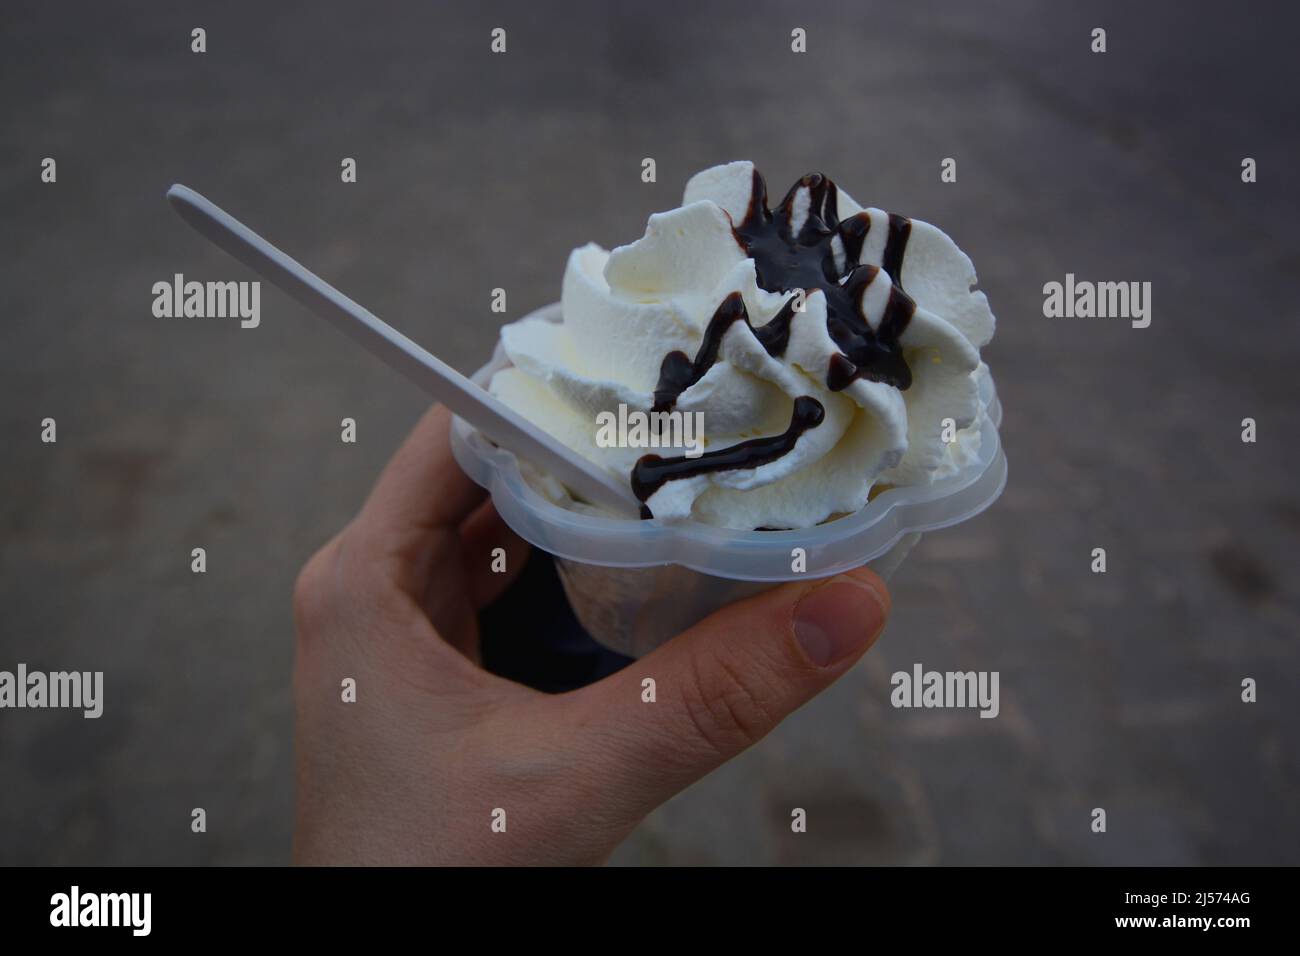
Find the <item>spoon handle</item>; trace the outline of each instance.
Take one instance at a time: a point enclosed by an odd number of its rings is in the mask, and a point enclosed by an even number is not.
[[[167,198],[178,214],[203,236],[333,325],[499,444],[554,475],[582,497],[623,515],[636,515],[638,506],[629,488],[564,445],[560,444],[485,390],[359,305],[192,189],[176,183],[167,191]]]

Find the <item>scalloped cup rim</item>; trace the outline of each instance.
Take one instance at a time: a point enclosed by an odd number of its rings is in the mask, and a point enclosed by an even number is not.
[[[676,564],[702,573],[735,580],[779,582],[829,576],[858,567],[885,554],[905,535],[948,527],[973,518],[995,502],[1006,485],[1007,465],[998,432],[1002,412],[990,374],[981,378],[981,446],[976,461],[947,478],[924,486],[899,486],[882,491],[858,511],[809,528],[768,531],[730,529],[696,521],[634,520],[573,511],[551,501],[526,482],[515,454],[492,443],[462,419],[454,417],[451,436],[452,452],[467,475],[489,491],[501,516],[514,531],[530,543],[564,559],[603,566],[633,568]],[[510,364],[498,340],[492,359],[470,377],[484,388],[494,373]],[[520,318],[560,319],[560,303],[553,303]],[[807,568],[800,573],[790,569],[793,548],[804,548]]]

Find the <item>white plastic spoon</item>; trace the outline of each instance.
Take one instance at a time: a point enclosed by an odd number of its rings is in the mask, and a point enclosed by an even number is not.
[[[627,487],[542,431],[486,391],[356,303],[192,189],[176,183],[167,191],[167,198],[178,214],[202,235],[336,327],[420,387],[495,442],[549,472],[587,500],[623,515],[636,516],[639,504]]]

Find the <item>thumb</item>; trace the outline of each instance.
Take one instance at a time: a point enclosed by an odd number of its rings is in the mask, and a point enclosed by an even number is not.
[[[619,673],[574,695],[569,703],[578,710],[576,736],[591,746],[585,748],[611,793],[622,794],[628,811],[638,818],[764,737],[782,720],[840,677],[865,653],[883,629],[891,606],[886,585],[875,573],[863,568],[824,581],[784,585],[724,608]],[[654,679],[654,702],[647,701],[646,678]]]

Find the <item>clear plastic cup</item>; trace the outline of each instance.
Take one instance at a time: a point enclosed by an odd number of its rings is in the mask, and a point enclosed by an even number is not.
[[[642,656],[719,608],[783,582],[823,578],[866,565],[888,580],[923,533],[959,524],[988,508],[1005,488],[1007,465],[997,431],[1002,413],[991,376],[981,376],[981,443],[973,462],[952,476],[925,486],[891,488],[877,495],[859,512],[810,528],[786,531],[751,531],[721,528],[691,520],[672,522],[610,517],[556,496],[554,483],[456,417],[450,439],[454,456],[468,476],[489,491],[500,516],[522,538],[553,555],[574,614],[593,638],[613,651],[633,657]],[[471,377],[482,386],[510,362],[499,342],[491,361]],[[530,315],[558,322],[561,308],[557,302]]]

